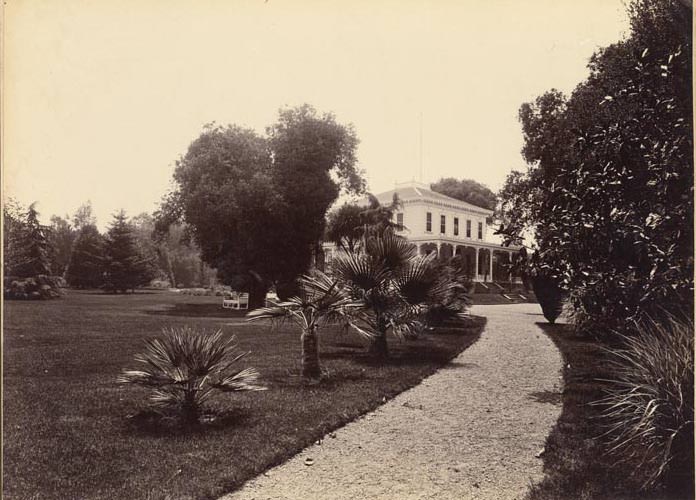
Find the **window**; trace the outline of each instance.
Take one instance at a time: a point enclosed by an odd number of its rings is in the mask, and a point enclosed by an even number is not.
[[[445,234],[446,232],[446,217],[445,215],[441,215],[440,220],[440,234]]]
[[[458,236],[459,234],[459,219],[456,217],[455,216],[453,223],[453,232],[455,236]]]
[[[467,238],[471,238],[471,220],[467,220],[466,223],[466,236]]]
[[[403,213],[397,213],[397,224],[399,227],[399,229],[403,228]]]
[[[426,214],[426,232],[432,232],[432,213],[428,212]]]
[[[480,222],[478,224],[478,239],[483,239],[483,224],[484,223]]]

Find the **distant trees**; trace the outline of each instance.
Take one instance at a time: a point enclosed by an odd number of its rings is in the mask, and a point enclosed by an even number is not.
[[[41,226],[35,204],[26,209],[15,200],[9,199],[3,205],[4,276],[15,279],[42,276],[51,276],[50,280],[42,278],[43,282],[57,286],[63,277],[70,286],[78,288],[104,288],[113,289],[113,282],[106,282],[105,278],[119,274],[106,264],[122,261],[117,255],[132,255],[123,268],[140,275],[137,279],[128,281],[139,286],[149,283],[153,278],[168,280],[172,286],[208,286],[215,281],[215,272],[201,260],[199,249],[190,241],[183,226],[172,225],[168,235],[163,238],[155,232],[155,219],[149,214],[143,213],[117,224],[124,234],[110,242],[123,249],[131,249],[126,253],[119,250],[113,250],[110,261],[107,254],[107,241],[97,228],[90,201],[79,207],[73,216],[52,216],[50,226]],[[125,244],[125,233],[130,242]]]
[[[179,223],[170,225],[165,234],[156,233],[158,260],[160,268],[165,272],[173,286],[180,287],[191,287],[206,286],[215,280],[215,270],[202,261],[200,250],[187,234],[185,226]]]
[[[89,224],[83,226],[79,232],[74,244],[66,274],[66,279],[69,285],[78,288],[98,288],[102,286],[104,282],[104,241],[96,226]]]
[[[353,193],[363,190],[363,181],[355,166],[356,137],[352,128],[338,124],[332,114],[319,115],[312,107],[306,106],[282,110],[276,123],[267,129],[267,137],[262,137],[252,130],[234,126],[223,127],[211,125],[191,144],[185,156],[178,161],[174,175],[177,188],[164,202],[158,214],[158,228],[162,231],[175,221],[185,222],[206,263],[217,269],[219,277],[226,283],[250,291],[250,307],[260,306],[269,287],[274,284],[281,289],[310,267],[312,254],[324,233],[324,216],[342,188]]]
[[[58,276],[64,276],[71,259],[72,248],[78,233],[72,226],[67,216],[64,218],[55,215],[51,217],[48,235],[50,250],[50,262],[52,273]]]
[[[36,203],[31,204],[25,212],[17,202],[11,201],[3,207],[4,229],[4,270],[3,297],[10,299],[48,299],[60,296],[59,287],[59,280],[51,276],[51,258],[52,250],[49,238],[49,229],[39,223]]]
[[[12,276],[14,268],[24,259],[23,254],[22,240],[24,228],[24,215],[23,210],[20,204],[14,200],[10,199],[3,204],[3,264],[4,276]]]
[[[442,178],[430,186],[431,190],[471,204],[491,210],[495,210],[497,205],[497,195],[486,186],[480,183],[470,179]]]
[[[120,211],[118,214],[114,215],[114,219],[106,235],[104,249],[104,287],[108,290],[125,292],[147,284],[155,277],[155,264],[138,250],[132,225],[128,222],[124,211]]]
[[[48,228],[40,224],[36,207],[36,203],[32,203],[22,218],[15,220],[13,239],[13,255],[15,259],[9,270],[9,275],[23,278],[51,274],[50,261],[51,248],[48,238]]]

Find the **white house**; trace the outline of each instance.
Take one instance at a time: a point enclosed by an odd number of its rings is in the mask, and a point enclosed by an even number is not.
[[[508,262],[520,247],[503,247],[493,234],[486,220],[494,211],[467,203],[433,191],[427,185],[414,181],[395,185],[395,189],[375,195],[381,204],[390,205],[396,192],[402,205],[395,214],[395,221],[405,227],[401,234],[418,247],[420,254],[435,252],[441,257],[462,256],[474,281],[483,282],[493,281],[502,282],[518,281],[511,277],[503,264]],[[329,244],[324,246],[325,262],[329,265],[336,248]]]

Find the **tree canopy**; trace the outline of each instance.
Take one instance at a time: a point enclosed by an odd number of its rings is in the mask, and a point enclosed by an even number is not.
[[[554,89],[519,109],[524,135],[523,155],[530,166],[526,173],[511,173],[502,192],[503,234],[509,242],[517,240],[525,229],[532,229],[537,247],[534,264],[536,271],[553,276],[569,293],[577,324],[598,331],[622,328],[647,316],[656,317],[668,311],[688,314],[693,306],[693,157],[691,75],[691,6],[677,0],[636,0],[630,5],[631,35],[625,40],[598,51],[590,60],[590,78],[578,85],[569,98]]]
[[[436,182],[431,184],[431,190],[471,204],[491,210],[495,210],[497,205],[497,195],[486,186],[476,181],[469,179],[442,178]]]
[[[176,188],[165,200],[157,216],[160,231],[176,221],[185,222],[206,263],[217,269],[219,277],[226,283],[238,288],[249,290],[251,306],[260,304],[269,285],[292,282],[310,266],[312,254],[324,232],[326,212],[341,190],[357,193],[363,190],[363,180],[355,165],[356,136],[352,128],[339,124],[331,114],[318,114],[311,106],[281,110],[277,122],[268,128],[266,137],[251,130],[232,125],[226,126],[208,125],[177,163],[174,176]]]

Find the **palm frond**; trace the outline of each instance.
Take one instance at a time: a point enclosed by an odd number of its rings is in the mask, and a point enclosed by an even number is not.
[[[174,407],[198,414],[198,409],[208,398],[212,389],[217,389],[225,392],[255,390],[263,390],[263,386],[258,382],[258,372],[252,368],[232,369],[247,353],[238,353],[234,336],[225,336],[220,329],[213,332],[197,331],[187,327],[163,329],[163,337],[145,340],[145,352],[135,356],[135,360],[143,365],[142,370],[124,370],[116,381],[120,383],[130,383],[154,387],[149,401],[156,407]]]

